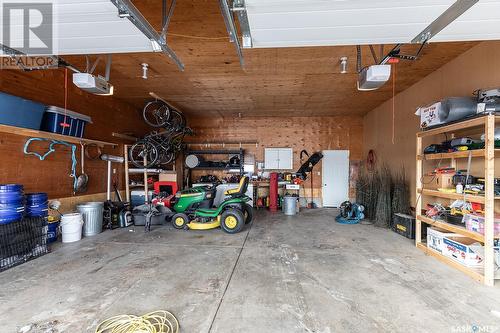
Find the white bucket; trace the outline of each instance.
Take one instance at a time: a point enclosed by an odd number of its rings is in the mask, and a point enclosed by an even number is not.
[[[81,213],[70,213],[62,215],[60,224],[62,232],[62,243],[68,243],[73,242],[81,240],[82,236],[82,231],[83,221]]]

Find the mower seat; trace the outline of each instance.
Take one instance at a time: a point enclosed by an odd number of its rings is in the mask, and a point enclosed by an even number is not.
[[[226,190],[224,193],[226,196],[230,196],[233,198],[244,196],[247,190],[249,182],[249,177],[247,176],[243,176],[240,180],[238,188]]]

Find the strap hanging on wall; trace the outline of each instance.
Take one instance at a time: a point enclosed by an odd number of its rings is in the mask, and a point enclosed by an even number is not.
[[[76,157],[76,145],[64,141],[42,138],[29,138],[25,143],[23,151],[25,155],[33,155],[39,158],[40,162],[44,160],[52,153],[56,152],[55,145],[63,145],[71,148],[71,155],[72,163],[70,177],[74,178],[73,179],[73,188],[76,189],[77,187],[76,166],[77,162]],[[35,141],[43,141],[50,142],[47,153],[46,151],[43,155],[37,152],[31,151],[29,149],[30,144]]]

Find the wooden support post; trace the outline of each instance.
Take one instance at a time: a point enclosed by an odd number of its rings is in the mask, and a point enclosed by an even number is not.
[[[128,145],[124,145],[124,156],[125,176],[125,185],[126,197],[126,201],[130,203],[130,195],[129,176],[129,172],[128,149]]]
[[[417,132],[416,157],[417,155],[416,164],[416,199],[417,199],[415,207],[417,217],[421,215],[422,209],[422,195],[418,192],[422,187],[423,160],[417,157],[422,156],[423,152],[422,145],[422,137],[418,136]],[[416,217],[415,232],[415,245],[418,246],[421,241],[421,221]]]
[[[144,170],[143,179],[144,177],[144,184],[145,200],[145,204],[148,204],[148,185],[147,181],[148,177],[147,160],[147,153],[145,153],[143,158]]]
[[[494,267],[495,269],[493,242],[494,244],[494,167],[495,169],[494,162],[494,141],[495,119],[495,115],[490,115],[485,118],[485,198],[484,251],[484,284],[490,286],[494,286]]]
[[[450,167],[454,168],[456,172],[457,168],[457,163],[455,158],[451,158],[450,163]],[[453,132],[450,137],[452,141],[454,138],[455,140],[455,135]]]

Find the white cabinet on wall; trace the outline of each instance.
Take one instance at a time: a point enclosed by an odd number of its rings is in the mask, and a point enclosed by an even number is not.
[[[289,170],[293,168],[293,152],[292,148],[265,148],[264,157],[265,169],[272,170]]]

